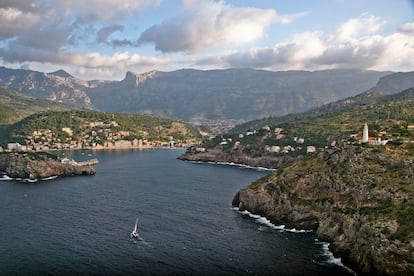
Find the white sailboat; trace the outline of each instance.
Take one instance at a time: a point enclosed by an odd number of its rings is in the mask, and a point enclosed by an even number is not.
[[[137,228],[138,218],[137,216],[134,228],[130,235],[132,239],[133,238],[137,238],[138,240],[139,236],[139,233],[138,235]]]

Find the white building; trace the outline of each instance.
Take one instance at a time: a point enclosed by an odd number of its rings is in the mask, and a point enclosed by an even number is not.
[[[368,125],[365,123],[364,125],[363,132],[361,140],[358,141],[361,143],[367,143],[373,145],[383,145],[387,144],[388,140],[381,140],[381,137],[369,137],[369,132]]]
[[[363,143],[367,143],[369,140],[369,132],[367,123],[366,122],[363,129],[363,133],[361,142]]]
[[[14,150],[17,151],[26,151],[27,149],[27,147],[23,145],[22,145],[19,143],[8,143],[7,145],[7,149],[10,151]]]

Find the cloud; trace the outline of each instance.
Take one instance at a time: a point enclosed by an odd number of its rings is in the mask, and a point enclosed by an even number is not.
[[[239,44],[252,42],[263,36],[265,29],[278,18],[276,11],[271,9],[243,8],[233,7],[222,2],[204,1],[184,1],[184,12],[178,16],[165,20],[161,24],[152,26],[141,34],[138,40],[139,44],[148,43],[154,43],[156,49],[165,52],[195,52],[207,48],[231,44]]]
[[[108,38],[111,34],[115,32],[120,31],[122,32],[124,28],[122,25],[114,24],[113,25],[107,26],[100,29],[97,33],[97,42],[102,43],[106,43],[108,42]]]
[[[394,33],[389,35],[367,34],[377,31],[385,22],[379,18],[365,14],[355,19],[349,20],[329,35],[322,32],[309,32],[296,34],[289,40],[270,47],[260,48],[254,48],[247,51],[231,52],[218,57],[209,57],[202,59],[195,64],[207,66],[215,62],[220,64],[224,67],[248,67],[277,70],[299,69],[348,68],[353,68],[379,70],[390,70],[390,68],[401,68],[412,69],[414,65],[414,40],[411,32],[414,24],[410,23],[405,24]],[[362,28],[361,22],[365,22],[366,29]]]
[[[411,23],[407,23],[401,26],[398,30],[400,32],[405,34],[409,34],[413,35],[414,33],[414,22],[409,22]]]
[[[130,54],[127,52],[119,52],[109,56],[107,55],[103,55],[97,52],[91,53],[81,53],[71,54],[69,58],[70,62],[69,64],[77,67],[77,74],[82,78],[89,79],[96,78],[98,76],[102,79],[120,79],[125,73],[125,71],[129,71],[140,72],[153,70],[162,68],[170,63],[170,59],[148,56],[144,56],[137,54]]]
[[[69,49],[76,49],[76,46],[94,43],[97,41],[114,47],[127,46],[133,46],[132,42],[126,39],[108,39],[114,32],[123,31],[123,26],[115,23],[102,28],[97,32],[94,24],[101,25],[103,21],[92,22],[87,20],[99,20],[107,18],[115,18],[119,16],[124,16],[129,13],[140,11],[147,6],[156,4],[160,1],[139,0],[122,0],[118,1],[100,0],[75,0],[71,1],[57,0],[46,1],[40,0],[22,0],[18,1],[2,0],[0,4],[0,56],[4,63],[13,63],[36,62],[54,64],[58,63],[69,64],[73,57]]]
[[[341,26],[331,35],[330,39],[334,41],[348,41],[366,34],[372,33],[377,31],[387,22],[379,17],[366,14],[363,14],[357,18],[353,18],[349,20]]]
[[[68,26],[50,26],[44,28],[17,38],[9,42],[7,48],[0,48],[0,56],[4,61],[9,63],[30,61],[47,62],[59,62],[63,61],[63,58],[59,56],[60,51],[64,45],[66,45],[72,31],[72,27]]]
[[[122,52],[116,53],[110,56],[100,54],[99,52],[94,52],[90,53],[78,53],[70,55],[71,63],[72,64],[88,68],[117,68],[122,69],[134,67],[139,66],[152,66],[157,67],[161,64],[165,64],[169,61],[163,58],[143,56],[138,54],[132,54],[132,55],[127,52]]]
[[[138,11],[140,11],[150,6],[155,6],[160,4],[160,0],[119,0],[115,1],[111,0],[69,0],[71,1],[63,0],[52,0],[53,7],[54,6],[61,11],[59,12],[64,15],[76,16],[80,21],[84,22],[106,20],[116,19],[130,15]]]
[[[0,38],[8,38],[28,33],[34,30],[40,26],[43,22],[53,20],[54,16],[54,13],[46,8],[45,5],[39,2],[34,2],[26,0],[20,1],[0,1]]]
[[[110,40],[108,38],[114,33],[118,31],[122,32],[125,28],[121,25],[117,24],[113,24],[102,28],[97,32],[96,38],[96,42],[106,44],[116,48],[117,47],[136,46],[136,43],[133,42],[127,39],[122,40],[118,39],[114,39]]]

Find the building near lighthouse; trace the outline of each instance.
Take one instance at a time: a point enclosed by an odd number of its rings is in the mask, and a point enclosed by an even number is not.
[[[369,130],[367,122],[366,124],[365,122],[362,133],[362,138],[360,135],[358,138],[359,143],[367,143],[373,145],[383,145],[387,144],[388,140],[382,140],[381,137],[370,137],[369,134]]]

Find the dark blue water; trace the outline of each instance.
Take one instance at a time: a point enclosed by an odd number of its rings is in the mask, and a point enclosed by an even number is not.
[[[95,166],[97,174],[92,176],[61,178],[29,184],[19,181],[0,181],[0,274],[5,275],[39,274],[44,275],[86,274],[107,275],[168,275],[173,274],[202,275],[267,275],[271,274],[294,275],[349,274],[345,268],[332,263],[323,245],[317,242],[313,233],[294,233],[276,230],[259,223],[254,219],[231,209],[231,201],[237,191],[269,172],[219,165],[187,163],[175,159],[182,151],[170,150],[149,150],[145,151],[109,151],[93,152],[92,157],[100,159],[100,164]],[[138,231],[144,241],[132,241],[129,236],[138,215],[139,219]],[[81,159],[80,152],[72,152],[77,160]]]

